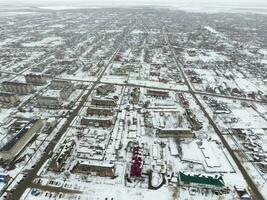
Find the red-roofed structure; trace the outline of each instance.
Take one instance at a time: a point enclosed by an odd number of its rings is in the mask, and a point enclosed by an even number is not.
[[[143,161],[141,155],[141,147],[134,147],[133,150],[133,154],[131,166],[130,175],[132,177],[141,177],[142,169],[142,163]]]
[[[189,106],[189,102],[188,101],[182,93],[179,93],[178,96],[179,96],[179,100],[183,107],[188,108]]]

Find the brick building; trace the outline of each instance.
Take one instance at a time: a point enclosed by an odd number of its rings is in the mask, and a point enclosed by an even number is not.
[[[18,97],[15,93],[1,92],[0,93],[0,103],[8,104],[12,104],[13,105],[17,103],[18,101],[19,103],[19,99]]]
[[[45,77],[43,75],[35,74],[29,74],[25,75],[25,77],[26,83],[30,83],[36,85],[42,85],[47,83],[45,82],[47,82]]]
[[[113,122],[112,118],[85,118],[85,117],[81,119],[81,125],[94,126],[109,127],[113,124]]]
[[[113,116],[114,114],[114,113],[113,109],[106,108],[94,107],[88,107],[87,111],[87,115],[100,115],[109,116]]]
[[[91,104],[97,106],[112,107],[118,106],[117,105],[117,104],[116,100],[110,99],[102,99],[93,97],[91,101]]]
[[[32,84],[25,83],[13,82],[8,81],[4,81],[3,83],[2,81],[2,86],[4,90],[4,91],[9,92],[11,92],[19,95],[23,95],[28,94],[32,92],[33,92],[34,89]]]
[[[73,168],[73,172],[80,173],[82,173],[96,176],[107,177],[114,177],[115,175],[115,168],[114,164],[104,163],[91,163],[87,161],[79,161],[75,167]]]

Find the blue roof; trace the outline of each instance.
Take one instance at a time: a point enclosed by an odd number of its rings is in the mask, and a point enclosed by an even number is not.
[[[28,128],[26,128],[28,125],[37,121],[35,118],[34,120],[32,120],[25,125],[16,135],[1,148],[1,151],[9,151],[16,143],[22,136],[23,138],[23,136],[26,132],[27,134]]]

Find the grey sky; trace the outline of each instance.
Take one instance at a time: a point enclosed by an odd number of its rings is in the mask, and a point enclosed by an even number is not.
[[[156,5],[160,5],[193,6],[218,6],[251,7],[263,7],[267,8],[267,0],[0,0],[0,5],[6,5],[4,4],[21,6],[25,5],[30,6],[28,5],[45,6],[54,6],[52,5],[61,6],[69,6],[90,5],[134,5],[132,4],[139,5],[149,4]]]

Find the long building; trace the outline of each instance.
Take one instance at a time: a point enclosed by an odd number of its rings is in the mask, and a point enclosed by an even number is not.
[[[60,95],[60,90],[47,90],[41,95],[37,97],[37,105],[40,107],[53,108],[57,108],[61,107],[62,103]]]
[[[28,94],[32,92],[33,92],[34,89],[32,84],[25,83],[13,82],[8,81],[4,81],[3,83],[2,81],[2,86],[4,90],[4,91],[9,92],[11,92],[19,95],[23,95]]]
[[[18,96],[14,93],[2,92],[0,92],[0,102],[6,104],[12,104],[12,105],[16,104],[19,100]]]
[[[43,75],[35,74],[26,74],[25,77],[26,83],[30,83],[36,85],[42,85],[47,83],[45,82],[47,82],[45,77]]]
[[[168,137],[179,138],[193,138],[194,135],[192,131],[190,130],[192,129],[184,128],[177,128],[175,129],[160,129],[159,132],[159,137],[164,138]]]
[[[16,133],[14,137],[11,138],[5,145],[1,147],[0,152],[0,157],[4,162],[8,163],[15,159],[27,145],[36,134],[41,128],[42,127],[44,123],[43,120],[39,119],[34,119],[25,124],[25,126]]]
[[[147,94],[151,96],[162,97],[168,97],[169,96],[169,92],[167,91],[158,90],[148,89],[147,92]]]
[[[179,101],[181,105],[185,108],[188,108],[189,106],[189,102],[186,98],[183,93],[178,93]]]
[[[80,173],[88,174],[96,176],[107,177],[114,177],[115,175],[115,168],[114,164],[104,163],[89,163],[91,162],[80,160],[77,164],[73,169],[73,172]]]
[[[87,111],[87,115],[100,115],[109,116],[113,116],[114,114],[114,113],[113,109],[106,108],[96,107],[88,107]]]
[[[81,119],[81,125],[94,126],[109,127],[113,124],[112,118],[85,118],[85,117]]]
[[[91,104],[97,106],[112,107],[118,106],[117,105],[117,104],[116,100],[110,99],[102,99],[93,97],[91,101]]]
[[[62,89],[67,86],[70,82],[66,80],[52,80],[51,84],[50,85],[51,88],[54,89]]]
[[[179,183],[181,184],[192,185],[196,184],[212,186],[217,187],[224,187],[225,185],[225,184],[223,180],[222,176],[218,175],[212,176],[207,176],[200,174],[190,174],[182,172],[179,172]]]
[[[37,103],[39,107],[53,108],[57,108],[61,107],[62,103],[61,99],[59,98],[61,97],[45,96],[41,96],[37,97]]]
[[[143,160],[141,156],[142,152],[142,148],[138,146],[134,147],[133,148],[133,153],[131,165],[130,172],[130,176],[133,177],[140,177],[142,176],[142,172]]]
[[[62,100],[67,100],[70,96],[74,90],[74,86],[73,84],[69,82],[67,85],[60,90],[60,96]]]
[[[105,85],[100,85],[97,89],[97,91],[96,89],[98,95],[100,95],[104,96],[111,92],[114,92],[115,90],[115,88],[113,84],[103,84]]]
[[[202,122],[201,122],[197,119],[195,114],[194,114],[192,110],[187,108],[185,113],[186,113],[187,118],[190,124],[192,130],[197,130],[195,131],[202,129],[203,125],[202,126]]]

